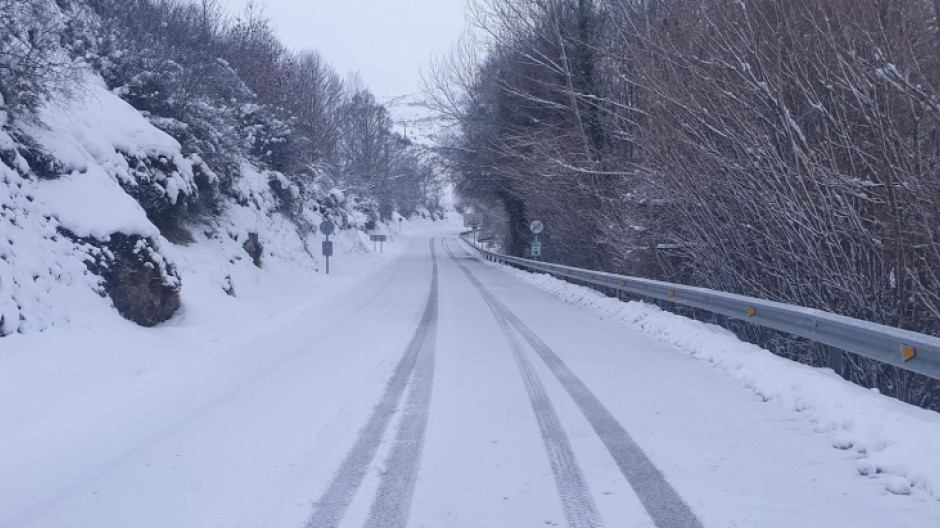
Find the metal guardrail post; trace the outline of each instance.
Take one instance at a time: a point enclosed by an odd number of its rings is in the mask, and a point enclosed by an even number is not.
[[[828,367],[841,377],[845,378],[844,363],[844,351],[838,348],[820,343],[820,349],[825,353]]]

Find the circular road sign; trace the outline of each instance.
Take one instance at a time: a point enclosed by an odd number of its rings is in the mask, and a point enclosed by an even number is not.
[[[330,236],[335,230],[335,225],[332,221],[328,220],[324,220],[319,226],[319,230],[325,235]]]
[[[534,220],[536,221],[531,222],[530,227],[531,232],[536,235],[542,233],[544,230],[544,223],[538,220]]]

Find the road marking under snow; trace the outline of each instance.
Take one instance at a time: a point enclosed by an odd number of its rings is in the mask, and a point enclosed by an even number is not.
[[[427,302],[420,322],[393,374],[379,402],[373,410],[365,426],[360,430],[357,440],[337,470],[329,486],[316,503],[316,508],[306,524],[306,528],[335,528],[339,525],[362,482],[373,459],[416,367],[420,362],[406,406],[406,411],[389,462],[389,472],[383,480],[370,515],[369,525],[374,527],[373,520],[388,515],[398,520],[384,526],[403,526],[407,519],[427,418],[434,364],[433,350],[425,345],[433,342],[436,336],[437,312],[437,288],[438,274],[433,238],[430,244],[433,265],[432,279]]]
[[[595,502],[579,466],[568,437],[537,373],[526,355],[522,345],[502,310],[498,301],[480,284],[478,280],[451,252],[445,241],[444,248],[470,280],[480,291],[484,300],[491,310],[513,353],[514,358],[522,376],[540,431],[568,524],[571,528],[594,528],[602,525]]]
[[[593,393],[568,367],[552,349],[546,344],[509,309],[486,289],[465,264],[456,258],[445,244],[450,255],[479,290],[488,304],[492,303],[500,313],[519,333],[542,359],[569,394],[604,444],[658,528],[702,528],[701,522],[625,429]],[[470,258],[475,263],[480,263],[476,258]]]

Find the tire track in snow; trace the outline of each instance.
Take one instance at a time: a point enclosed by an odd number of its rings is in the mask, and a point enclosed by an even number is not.
[[[547,344],[543,341],[510,310],[490,293],[463,263],[458,260],[448,248],[449,253],[485,298],[489,297],[502,315],[519,333],[537,353],[569,394],[604,444],[658,528],[702,528],[701,522],[630,435],[603,404]]]
[[[555,478],[556,485],[568,525],[573,528],[589,528],[600,527],[602,523],[594,500],[575,456],[568,437],[537,373],[526,355],[522,345],[504,313],[499,302],[453,254],[445,241],[442,246],[481,293],[484,300],[491,310],[511,349],[516,363],[519,369],[535,415],[549,462]]]
[[[389,279],[354,308],[344,319],[328,330],[305,341],[303,345],[280,357],[275,359],[265,366],[237,381],[225,390],[142,439],[105,462],[97,468],[55,490],[50,496],[17,512],[9,520],[0,520],[0,528],[19,528],[58,506],[80,493],[85,489],[101,481],[142,454],[174,436],[205,417],[209,416],[230,401],[306,354],[315,345],[338,333],[348,322],[353,320],[390,287],[404,264],[399,263],[392,272]]]
[[[412,408],[421,403],[412,401],[422,396],[424,385],[427,385],[427,405],[429,405],[431,379],[427,371],[433,375],[433,350],[422,354],[431,338],[436,338],[437,310],[437,292],[438,272],[433,237],[429,242],[433,265],[432,280],[427,302],[419,325],[394,371],[379,402],[373,410],[365,426],[360,430],[355,443],[335,473],[329,486],[316,503],[315,511],[308,520],[306,528],[337,528],[364,479],[369,465],[374,460],[380,444],[421,355],[421,371],[409,396],[408,403]],[[411,469],[407,466],[408,457],[400,453],[400,469],[407,471],[407,480],[393,484],[384,478],[379,491],[380,498],[385,487],[387,495],[398,489],[396,496],[408,499],[406,504],[398,504],[399,514],[407,517],[417,464],[423,442],[423,432],[427,417],[426,407],[423,419],[408,429],[420,427],[418,444],[406,452],[414,455]],[[401,430],[409,421],[407,414],[403,419]],[[393,457],[398,449],[393,449]]]
[[[422,320],[428,329],[418,356],[408,394],[395,440],[386,462],[385,470],[365,526],[369,528],[402,528],[406,527],[424,444],[424,436],[428,419],[435,366],[435,351],[437,331],[438,297],[438,267],[432,239],[431,249],[433,268],[431,290],[425,315],[428,321]]]

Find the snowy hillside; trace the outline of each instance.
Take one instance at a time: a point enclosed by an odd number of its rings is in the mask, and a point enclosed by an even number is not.
[[[432,147],[437,145],[436,139],[440,132],[439,121],[432,110],[428,107],[422,96],[417,93],[389,98],[382,102],[390,112],[396,131],[422,147]]]
[[[192,18],[202,8],[184,3],[124,3],[105,0],[62,2],[39,0],[13,5],[1,0],[4,33],[0,36],[0,233],[0,336],[46,330],[55,325],[96,321],[103,312],[151,327],[185,310],[195,288],[236,297],[245,285],[269,270],[296,275],[321,271],[319,224],[328,218],[338,224],[337,252],[370,251],[366,231],[381,232],[402,214],[432,216],[428,187],[418,179],[427,172],[419,158],[397,140],[389,127],[369,132],[371,141],[386,142],[401,166],[373,164],[374,152],[357,150],[358,120],[386,112],[365,90],[350,94],[315,54],[260,57],[253,53],[277,42],[265,19],[249,20],[228,27],[217,11],[213,22]],[[266,103],[273,75],[295,76],[304,73],[303,87],[320,81],[332,91],[305,100],[319,110],[301,105],[289,109]],[[252,74],[268,60],[287,70],[255,79]],[[204,37],[180,44],[180,35],[199,29]],[[301,86],[283,88],[298,94]]]
[[[277,213],[278,204],[268,183],[274,175],[245,163],[237,191],[242,200],[229,200],[220,214],[191,229],[195,244],[175,246],[165,239],[132,194],[163,194],[172,206],[197,192],[195,179],[201,175],[214,184],[215,176],[197,156],[184,156],[179,143],[149,123],[141,114],[103,87],[100,79],[90,78],[82,98],[66,104],[43,106],[36,122],[20,126],[37,142],[31,147],[47,158],[56,178],[39,178],[9,133],[1,133],[8,163],[1,164],[3,212],[2,271],[2,334],[43,330],[56,323],[85,318],[96,308],[109,310],[106,295],[127,297],[135,287],[159,290],[150,301],[171,315],[179,305],[178,295],[186,281],[179,275],[198,274],[198,279],[216,284],[219,291],[238,289],[233,277],[244,275],[253,262],[246,245],[254,236],[259,242],[259,267],[274,261],[312,272],[318,271],[320,257],[310,249],[317,235],[312,231],[302,233],[288,219]],[[212,247],[214,254],[205,268],[179,271],[175,262],[184,261],[194,246]],[[128,259],[151,269],[131,285],[118,275]],[[146,307],[117,307],[143,324],[155,323]],[[342,238],[349,248],[368,249],[355,235]],[[306,219],[315,226],[324,218],[319,211],[305,210]],[[347,227],[362,227],[365,218],[347,215]],[[145,172],[148,165],[173,169]]]
[[[436,182],[440,189],[441,206],[448,210],[453,209],[457,202],[456,193],[452,182],[444,169],[444,164],[437,152],[442,143],[442,135],[444,131],[440,117],[429,105],[424,96],[419,93],[387,98],[382,104],[388,109],[395,132],[406,138],[433,160],[431,164],[435,169]]]

